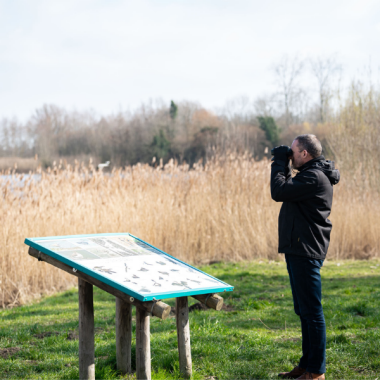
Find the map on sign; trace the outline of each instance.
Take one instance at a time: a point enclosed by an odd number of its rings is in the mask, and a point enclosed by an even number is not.
[[[24,240],[26,244],[72,267],[104,282],[140,300],[145,301],[190,295],[229,291],[233,290],[233,287],[171,256],[130,234],[126,233],[118,234],[105,234],[65,236],[42,238],[31,238]]]

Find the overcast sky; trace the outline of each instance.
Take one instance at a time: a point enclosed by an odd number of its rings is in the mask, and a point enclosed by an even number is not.
[[[23,121],[46,102],[70,109],[87,110],[91,108],[100,114],[110,113],[133,108],[152,98],[162,97],[165,101],[186,99],[199,102],[208,108],[221,107],[228,98],[245,95],[252,99],[273,89],[273,75],[269,67],[283,55],[326,56],[336,53],[347,77],[357,75],[370,62],[375,72],[380,66],[380,0],[321,0],[317,1],[293,0],[133,0],[0,0],[0,117],[17,117]]]

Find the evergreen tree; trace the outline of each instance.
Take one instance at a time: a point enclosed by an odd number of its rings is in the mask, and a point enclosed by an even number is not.
[[[259,116],[257,118],[259,122],[259,127],[264,131],[266,135],[266,139],[274,146],[278,145],[280,137],[280,130],[272,116]]]
[[[171,102],[169,112],[170,116],[172,120],[175,120],[176,116],[177,118],[178,107],[174,102],[172,99]]]
[[[151,155],[158,158],[164,158],[168,155],[170,151],[171,145],[170,141],[166,138],[164,131],[160,129],[158,134],[153,136],[153,140],[150,146],[151,150]]]

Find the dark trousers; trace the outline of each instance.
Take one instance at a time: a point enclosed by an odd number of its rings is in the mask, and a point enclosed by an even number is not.
[[[322,292],[320,270],[323,264],[323,260],[311,259],[300,256],[286,254],[285,256],[291,285],[295,313],[300,316],[302,332],[302,347],[303,355],[299,363],[299,367],[304,368],[309,372],[321,374],[325,373],[326,353],[325,355],[326,343],[326,328],[321,300],[322,300]]]

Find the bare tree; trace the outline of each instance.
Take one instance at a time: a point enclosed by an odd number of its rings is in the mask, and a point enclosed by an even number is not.
[[[238,126],[247,122],[251,117],[252,119],[253,109],[252,105],[248,96],[242,95],[232,98],[228,99],[225,103],[224,107],[219,110],[219,114],[221,118],[225,118],[226,123],[225,128],[225,133],[227,138],[232,138],[236,135]]]
[[[3,118],[0,122],[0,155],[9,156],[14,156],[23,157],[26,155],[31,154],[31,149],[32,145],[29,143],[26,129],[24,125],[18,122],[16,118],[10,119]]]
[[[273,95],[265,95],[257,97],[254,102],[254,108],[257,115],[262,116],[270,116],[274,117],[277,116],[275,100],[275,95],[271,94]]]
[[[328,103],[328,101],[331,96],[331,80],[335,74],[341,71],[341,65],[336,62],[335,56],[331,56],[326,58],[310,58],[309,61],[312,72],[317,81],[318,88],[319,108],[319,121],[323,123],[326,118],[326,114]]]
[[[279,88],[278,94],[282,99],[285,116],[285,124],[287,128],[292,121],[292,110],[296,103],[305,96],[305,92],[298,83],[303,71],[305,64],[304,60],[295,55],[292,59],[288,55],[284,55],[278,63],[273,66],[273,70],[276,78],[276,83]]]

